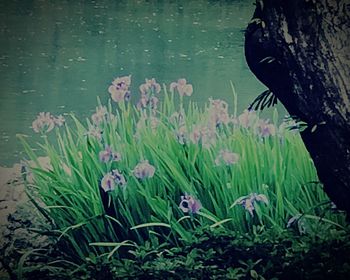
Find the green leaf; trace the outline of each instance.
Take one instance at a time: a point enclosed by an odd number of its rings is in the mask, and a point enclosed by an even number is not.
[[[130,229],[132,230],[148,227],[165,227],[170,228],[172,227],[168,224],[164,223],[151,222],[153,223],[146,223],[131,227]]]

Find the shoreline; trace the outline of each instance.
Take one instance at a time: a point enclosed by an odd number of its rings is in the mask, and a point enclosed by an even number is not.
[[[16,271],[19,259],[22,256],[21,251],[41,248],[46,246],[50,243],[48,238],[44,236],[40,236],[30,229],[37,228],[42,228],[45,223],[40,214],[30,201],[25,191],[24,172],[25,163],[16,163],[11,167],[6,167],[0,166],[0,279],[11,279],[16,276]],[[40,159],[41,163],[46,162],[48,158],[44,157]]]

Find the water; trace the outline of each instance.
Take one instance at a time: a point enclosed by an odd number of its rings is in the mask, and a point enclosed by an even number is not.
[[[253,13],[253,0],[219,1],[198,0],[118,1],[109,0],[99,1],[91,1],[1,0],[0,7],[0,165],[11,165],[21,157],[21,147],[16,138],[17,133],[32,134],[31,123],[39,111],[48,111],[57,114],[74,111],[80,117],[88,116],[96,106],[96,95],[100,96],[103,101],[108,99],[107,88],[112,79],[117,76],[132,74],[134,101],[138,95],[137,86],[147,78],[155,77],[160,83],[169,83],[181,77],[187,78],[194,86],[193,100],[203,103],[210,97],[232,100],[230,81],[234,82],[239,98],[239,109],[243,110],[264,88],[248,69],[245,61],[243,48],[244,40],[244,30]]]

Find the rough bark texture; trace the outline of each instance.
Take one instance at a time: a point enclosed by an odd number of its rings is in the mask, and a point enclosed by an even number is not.
[[[247,63],[256,76],[273,92],[284,105],[291,115],[295,115],[308,124],[308,129],[301,133],[304,142],[314,162],[320,179],[324,186],[327,193],[340,209],[344,209],[350,215],[350,0],[259,0],[256,4],[256,10],[252,20],[247,29],[245,47]]]

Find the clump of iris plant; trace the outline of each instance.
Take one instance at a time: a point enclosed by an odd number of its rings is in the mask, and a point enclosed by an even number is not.
[[[239,160],[239,156],[238,154],[225,149],[221,149],[223,150],[220,150],[215,160],[215,165],[218,166],[223,165],[221,164],[230,165],[236,164]]]
[[[179,208],[185,213],[193,214],[197,214],[198,212],[202,207],[202,205],[200,201],[192,196],[192,195],[185,194],[184,196],[181,196],[181,201],[179,205]]]
[[[139,179],[144,180],[142,179],[152,178],[154,175],[155,171],[155,167],[150,164],[148,160],[143,160],[136,165],[133,171],[134,176]]]
[[[302,188],[306,193],[295,194],[289,191],[289,186],[304,184],[304,180],[317,182],[317,176],[308,154],[302,155],[305,150],[300,137],[290,138],[287,126],[275,127],[275,122],[260,119],[258,113],[246,110],[236,117],[236,109],[231,116],[228,103],[220,99],[210,99],[203,109],[195,103],[184,104],[184,98],[193,94],[193,87],[183,78],[171,84],[171,92],[164,90],[164,96],[158,96],[163,89],[154,78],[145,80],[139,88],[138,104],[124,102],[130,98],[131,76],[115,78],[109,88],[108,104],[97,103],[85,125],[72,115],[74,128],[66,127],[65,131],[57,131],[57,143],[50,144],[50,138],[44,137],[45,142],[42,146],[45,153],[49,152],[53,165],[45,166],[28,145],[24,146],[32,163],[24,170],[25,181],[44,188],[40,193],[42,200],[48,202],[47,207],[62,207],[62,201],[69,203],[63,206],[74,207],[74,211],[52,211],[47,213],[57,224],[57,228],[67,228],[83,222],[85,226],[77,228],[75,232],[66,231],[78,256],[114,254],[116,250],[108,247],[111,241],[121,244],[144,244],[148,227],[153,229],[153,237],[181,245],[191,240],[194,228],[212,228],[219,227],[240,232],[255,232],[253,225],[260,224],[264,229],[275,225],[282,229],[287,222],[280,218],[290,214],[291,208],[282,204],[297,201],[296,209],[314,209],[310,203],[319,199],[322,203],[326,198],[319,189]],[[55,117],[48,113],[40,113],[32,128],[38,132],[50,131],[64,123],[63,116]],[[314,230],[314,224],[307,218],[316,219],[308,215],[296,215],[289,220],[287,226],[298,230],[302,233]],[[271,185],[277,180],[285,183],[276,185],[284,195],[282,202],[273,195],[274,190],[265,185],[260,186],[260,182],[264,182],[264,174],[268,175]],[[270,169],[281,161],[287,155],[298,158],[283,168]],[[292,177],[295,166],[302,166],[297,182]],[[292,145],[284,145],[285,141],[297,141]],[[254,184],[259,186],[254,192],[249,188]],[[20,136],[21,142],[26,143],[26,139]],[[58,195],[63,199],[51,200]],[[309,199],[314,193],[317,199]],[[48,185],[54,177],[55,183]]]
[[[121,159],[121,154],[113,151],[111,147],[108,145],[106,145],[104,150],[99,152],[99,157],[100,161],[105,163],[115,161],[120,161]]]
[[[111,95],[112,100],[116,102],[127,101],[130,99],[130,92],[129,88],[131,83],[131,75],[128,76],[120,77],[115,78],[111,85],[109,86],[108,90]]]
[[[268,200],[266,196],[262,194],[252,193],[246,196],[243,196],[239,198],[234,202],[230,208],[231,208],[237,205],[242,205],[242,206],[245,210],[249,212],[249,213],[253,218],[255,209],[255,203],[260,202],[264,202],[262,203],[268,204]]]
[[[179,94],[181,97],[185,95],[187,96],[191,96],[193,92],[193,87],[191,84],[187,84],[187,83],[186,79],[182,78],[180,80],[179,78],[177,82],[172,82],[170,85],[170,91],[173,92],[174,92],[175,89]]]
[[[125,178],[121,172],[119,170],[115,169],[116,170],[113,170],[104,175],[104,176],[101,181],[101,188],[106,192],[113,191],[118,186],[123,189],[126,187],[126,182]]]
[[[56,117],[51,114],[52,113],[46,112],[41,112],[37,117],[32,123],[32,127],[35,132],[38,133],[45,133],[49,132],[56,126],[62,126],[65,122],[65,118],[61,115],[60,115]]]

